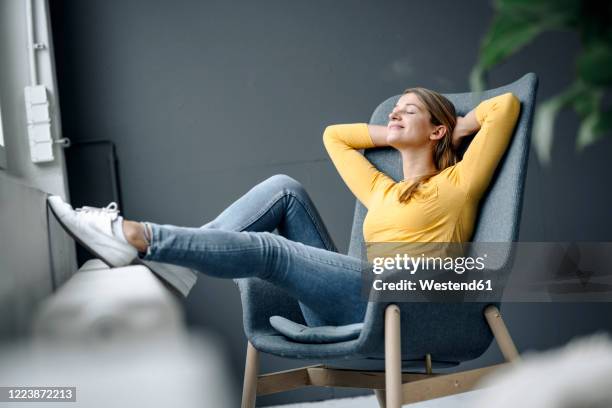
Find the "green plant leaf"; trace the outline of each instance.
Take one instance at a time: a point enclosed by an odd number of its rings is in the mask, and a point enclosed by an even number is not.
[[[539,20],[556,20],[568,25],[576,23],[581,13],[583,0],[496,0],[495,3],[496,8],[499,12],[516,15],[520,15],[522,18],[534,21]]]
[[[582,86],[572,97],[572,104],[575,111],[579,114],[581,118],[585,118],[600,109],[600,104],[603,94],[603,90],[589,86],[581,81]]]
[[[562,92],[549,99],[538,104],[534,117],[533,132],[532,143],[536,154],[540,162],[545,165],[549,164],[551,159],[552,145],[554,137],[554,124],[559,111],[563,108],[570,105],[575,100],[576,96],[584,92],[585,88],[584,84],[577,80]]]
[[[485,73],[481,66],[475,65],[471,71],[469,79],[470,87],[473,92],[481,92],[485,89],[486,85]]]
[[[487,70],[515,53],[544,31],[561,28],[576,28],[581,8],[581,0],[495,0],[496,14],[487,33],[481,43],[479,58],[470,75],[470,85],[473,91],[482,91],[486,86],[485,74]]]
[[[592,112],[582,121],[578,132],[578,136],[576,142],[576,146],[579,151],[581,151],[588,146],[601,139],[606,133],[612,129],[612,111],[609,110],[605,112],[597,111]]]
[[[608,132],[612,131],[612,110],[608,110],[606,111],[601,113],[595,126],[595,131],[604,134]]]
[[[587,46],[578,58],[577,65],[578,74],[580,78],[589,83],[598,86],[606,86],[612,84],[612,44],[607,42],[596,42]]]
[[[497,0],[495,4],[497,12],[492,22],[490,29],[482,41],[479,60],[476,65],[481,67],[481,71],[485,71],[516,52],[542,32],[553,29],[573,27],[580,9],[580,0]]]
[[[578,132],[578,136],[576,140],[576,146],[579,151],[581,151],[587,146],[593,143],[600,138],[601,134],[595,133],[595,126],[598,120],[597,116],[599,115],[599,112],[593,112],[582,120]]]
[[[583,49],[576,62],[577,76],[573,84],[559,94],[539,104],[535,112],[533,145],[540,162],[546,164],[550,162],[554,132],[554,124],[558,114],[564,107],[572,106],[581,119],[576,143],[579,150],[599,139],[612,129],[612,111],[601,112],[601,102],[604,92],[612,83],[612,29],[610,23],[612,16],[612,4],[609,0],[601,2],[594,0],[495,0],[494,4],[496,13],[489,29],[482,41],[478,60],[470,73],[470,84],[473,91],[482,91],[486,86],[486,75],[489,70],[521,49],[541,33],[550,30],[568,29],[578,33]]]
[[[484,71],[489,69],[504,59],[513,54],[543,31],[544,27],[531,21],[521,19],[511,15],[502,14],[496,17],[493,22],[492,27],[483,41],[481,48],[479,60],[477,64]]]
[[[581,7],[579,15],[580,17],[575,26],[580,36],[581,42],[584,46],[599,42],[607,43],[612,42],[612,1],[582,0],[583,7]]]
[[[558,113],[564,105],[560,100],[560,96],[556,96],[544,102],[540,103],[536,110],[534,118],[532,143],[536,154],[540,162],[545,165],[549,164],[551,158],[552,144],[554,136],[554,124]]]

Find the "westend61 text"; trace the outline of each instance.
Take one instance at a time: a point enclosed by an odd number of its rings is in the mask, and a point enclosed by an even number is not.
[[[418,280],[418,283],[410,280],[403,280],[396,282],[385,282],[381,280],[375,280],[373,283],[374,290],[381,291],[413,291],[417,290],[426,291],[492,291],[492,287],[491,280],[473,280],[469,282],[454,282],[450,281],[444,282],[437,282],[433,280]]]

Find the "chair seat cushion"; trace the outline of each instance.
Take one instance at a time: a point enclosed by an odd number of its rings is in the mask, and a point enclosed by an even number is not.
[[[296,342],[318,344],[342,342],[358,338],[363,327],[363,323],[357,323],[341,326],[329,326],[309,327],[292,321],[280,316],[272,316],[269,320],[272,327],[282,334],[286,337]]]

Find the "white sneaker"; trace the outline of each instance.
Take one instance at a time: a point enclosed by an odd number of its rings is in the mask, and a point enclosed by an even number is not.
[[[64,229],[78,242],[95,256],[112,267],[120,267],[128,265],[137,257],[137,251],[134,247],[114,236],[112,230],[112,222],[117,219],[119,211],[115,202],[103,208],[89,207],[83,207],[75,210],[59,196],[51,196],[47,199],[50,209]]]

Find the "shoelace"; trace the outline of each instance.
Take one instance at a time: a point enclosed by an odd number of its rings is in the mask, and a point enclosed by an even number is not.
[[[74,211],[81,212],[100,212],[112,214],[115,214],[119,212],[117,203],[115,202],[111,202],[105,207],[96,207],[86,206],[78,208]]]

